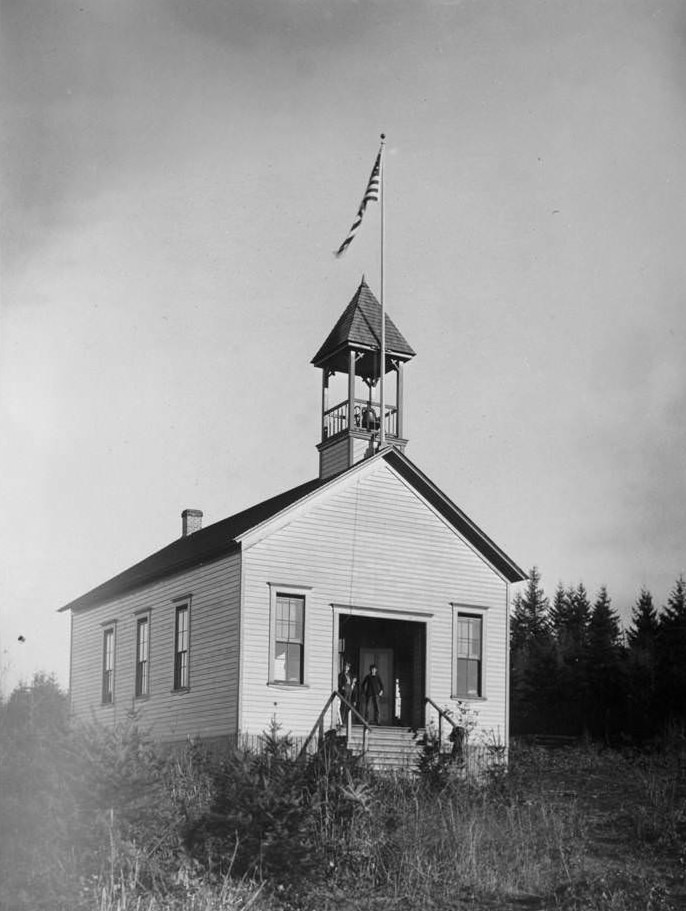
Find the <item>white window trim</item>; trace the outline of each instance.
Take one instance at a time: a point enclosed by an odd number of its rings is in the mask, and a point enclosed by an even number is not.
[[[191,683],[192,661],[191,657],[192,651],[192,596],[189,594],[172,600],[173,608],[173,656],[172,679],[172,693],[177,694],[187,693],[191,688]],[[187,686],[176,687],[177,628],[177,618],[178,610],[183,607],[187,607],[188,641],[187,651],[188,657]]]
[[[451,602],[453,616],[452,625],[451,699],[464,702],[479,702],[484,701],[488,698],[487,685],[488,653],[487,644],[488,640],[487,623],[488,606]],[[481,693],[477,696],[457,693],[457,687],[458,645],[457,641],[458,633],[458,620],[460,616],[480,617],[481,621]]]
[[[135,623],[134,675],[134,698],[138,700],[144,700],[150,698],[151,690],[151,634],[152,630],[151,625],[151,609],[147,608],[139,610],[134,613]],[[143,694],[136,694],[137,684],[138,654],[138,637],[139,621],[144,619],[147,621],[147,662],[148,668],[147,685],[147,692]]]
[[[270,597],[269,632],[268,675],[267,682],[269,686],[281,687],[289,689],[309,687],[309,665],[308,654],[310,633],[309,608],[309,603],[312,587],[306,586],[282,585],[268,582]],[[274,670],[274,660],[276,637],[276,603],[277,595],[300,597],[304,599],[303,652],[302,682],[295,683],[275,679]]]
[[[116,680],[117,676],[116,672],[117,656],[117,620],[108,620],[100,624],[102,632],[100,643],[101,650],[100,657],[100,703],[101,707],[106,708],[114,705],[116,696]],[[112,632],[112,699],[106,702],[103,698],[103,687],[105,667],[104,664],[104,648],[105,636],[109,630]]]

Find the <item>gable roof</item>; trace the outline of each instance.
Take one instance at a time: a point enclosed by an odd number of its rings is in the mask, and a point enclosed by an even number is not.
[[[311,362],[316,366],[320,366],[331,358],[352,348],[373,351],[380,350],[381,320],[381,305],[363,278],[357,290],[343,313]],[[408,360],[416,354],[386,312],[385,314],[385,344],[387,355],[398,357],[402,360]]]
[[[513,583],[526,580],[529,576],[487,535],[401,451],[393,447],[385,452],[386,461],[454,527],[457,531],[483,555],[485,559],[509,581]]]
[[[318,479],[314,479],[177,540],[60,608],[59,611],[75,610],[95,605],[177,572],[209,562],[239,549],[236,537],[298,501],[327,482]]]
[[[522,581],[528,577],[487,535],[399,450],[390,446],[370,458],[357,463],[339,474],[324,480],[317,478],[300,485],[198,531],[177,540],[102,584],[61,607],[60,611],[85,609],[183,570],[199,566],[241,549],[240,539],[253,529],[268,522],[279,514],[301,502],[321,488],[340,482],[348,475],[356,473],[372,462],[383,459],[441,515],[466,540],[499,572],[510,582]]]

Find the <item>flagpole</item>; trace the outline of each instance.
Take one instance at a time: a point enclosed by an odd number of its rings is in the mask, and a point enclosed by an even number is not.
[[[385,134],[381,133],[380,173],[380,196],[381,216],[380,249],[380,294],[381,316],[380,347],[380,374],[379,378],[380,386],[380,427],[379,448],[383,448],[385,444],[385,351],[386,347],[385,332],[384,276],[385,234],[384,172],[384,160]]]

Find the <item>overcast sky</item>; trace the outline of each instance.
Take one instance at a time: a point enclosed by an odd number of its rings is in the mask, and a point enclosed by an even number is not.
[[[546,590],[583,581],[593,594],[605,582],[616,608],[626,614],[644,584],[661,604],[686,563],[686,360],[683,343],[686,326],[686,8],[681,0],[370,0],[116,0],[2,0],[3,165],[0,372],[2,521],[0,525],[0,677],[5,691],[40,668],[68,683],[69,618],[56,608],[180,536],[182,509],[201,508],[207,524],[316,475],[321,379],[309,361],[352,296],[363,273],[378,294],[378,206],[370,206],[360,232],[341,261],[331,255],[348,231],[384,130],[386,134],[386,306],[417,354],[406,370],[407,454],[522,567],[540,566]]]

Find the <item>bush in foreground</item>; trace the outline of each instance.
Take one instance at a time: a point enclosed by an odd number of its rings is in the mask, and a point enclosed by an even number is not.
[[[0,907],[5,911],[87,911],[213,911],[251,907],[253,911],[434,908],[504,909],[511,907],[666,911],[679,891],[680,861],[686,857],[686,821],[679,754],[673,750],[633,755],[582,748],[553,753],[538,749],[512,749],[510,768],[477,785],[466,779],[460,766],[448,766],[438,775],[397,778],[374,775],[333,741],[304,763],[291,760],[289,744],[275,726],[265,736],[261,754],[235,749],[216,759],[194,745],[172,755],[158,750],[138,728],[134,717],[112,731],[93,726],[70,730],[64,698],[49,678],[40,678],[0,709]]]

